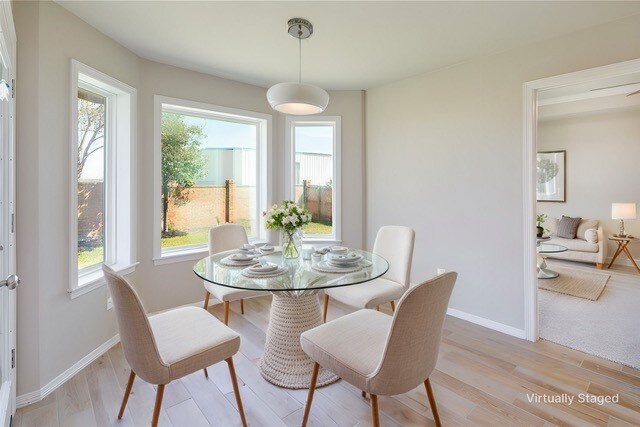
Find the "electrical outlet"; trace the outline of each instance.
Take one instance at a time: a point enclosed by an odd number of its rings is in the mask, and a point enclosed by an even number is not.
[[[437,268],[437,275],[441,275],[445,273],[447,271],[443,268]]]
[[[113,302],[111,297],[108,297],[107,300],[107,310],[109,310],[113,308]]]

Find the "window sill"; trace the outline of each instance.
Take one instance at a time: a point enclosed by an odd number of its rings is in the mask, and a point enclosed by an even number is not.
[[[320,246],[320,245],[324,246],[331,245],[341,245],[342,241],[331,238],[313,237],[303,237],[302,243],[304,244],[308,244],[316,246]]]
[[[71,299],[74,299],[101,287],[106,283],[103,276],[102,270],[98,270],[83,275],[78,278],[78,286],[74,289],[70,289],[68,292]],[[128,265],[115,265],[111,267],[120,274],[125,275],[132,273],[139,263],[138,262]]]
[[[197,247],[188,249],[171,251],[163,254],[158,258],[153,259],[155,266],[180,262],[198,260],[208,255],[208,248],[204,247]]]
[[[174,250],[165,252],[159,257],[154,258],[153,261],[155,266],[174,263],[189,261],[199,260],[209,255],[208,246],[198,246],[194,247]],[[252,238],[248,240],[252,244],[260,244],[267,243],[267,241],[263,239]]]

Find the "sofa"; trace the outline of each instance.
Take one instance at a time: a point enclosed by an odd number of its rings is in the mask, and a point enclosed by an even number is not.
[[[576,238],[572,239],[563,238],[556,235],[559,219],[555,218],[547,218],[542,226],[545,228],[545,235],[549,235],[550,239],[541,243],[556,244],[567,247],[568,251],[562,252],[545,254],[546,257],[551,258],[562,259],[583,262],[594,263],[598,269],[602,269],[607,255],[607,243],[601,226],[598,220],[592,219],[582,219],[579,224],[576,234]]]

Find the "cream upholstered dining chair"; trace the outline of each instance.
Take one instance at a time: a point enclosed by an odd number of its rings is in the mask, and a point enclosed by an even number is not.
[[[436,425],[441,425],[429,377],[436,365],[443,325],[449,300],[458,274],[450,272],[427,281],[412,288],[401,298],[397,309],[392,317],[374,310],[360,310],[305,332],[301,336],[301,347],[315,362],[302,425],[306,426],[312,402],[319,366],[334,373],[346,381],[371,395],[371,407],[374,426],[379,426],[377,395],[395,395],[405,393],[424,383]]]
[[[222,224],[210,229],[209,234],[209,254],[211,255],[239,248],[248,243],[248,240],[245,228],[241,225],[237,224]],[[230,302],[240,300],[241,314],[244,314],[244,298],[250,298],[256,296],[263,295],[265,292],[236,289],[217,285],[204,281],[205,292],[206,290],[204,305],[205,310],[208,309],[209,301],[211,295],[223,303],[224,307],[224,323],[228,325]]]
[[[240,345],[240,336],[205,310],[195,307],[178,308],[148,317],[136,292],[126,280],[107,266],[102,267],[113,300],[120,336],[125,357],[131,368],[129,379],[117,419],[122,419],[136,375],[149,383],[157,385],[157,391],[151,426],[157,426],[165,385],[175,380],[202,369],[206,372],[206,367],[225,360],[228,365],[242,425],[246,427],[246,421],[240,396],[232,358],[238,352]]]
[[[403,226],[383,226],[378,231],[372,252],[381,256],[389,262],[389,270],[380,278],[359,285],[331,288],[325,290],[323,319],[326,322],[328,308],[330,297],[347,305],[357,308],[374,308],[378,309],[381,304],[390,303],[392,310],[396,309],[394,301],[400,298],[409,287],[409,283],[415,236],[415,232],[411,228]]]

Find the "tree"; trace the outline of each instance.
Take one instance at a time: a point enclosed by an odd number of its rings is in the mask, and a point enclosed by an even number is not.
[[[85,99],[78,99],[78,122],[79,138],[78,145],[77,174],[79,180],[84,167],[89,156],[99,150],[104,148],[105,103],[92,102]]]
[[[86,163],[89,157],[100,150],[104,150],[105,122],[105,105],[104,98],[84,90],[80,90],[78,100],[78,112],[77,110],[78,129],[77,179],[79,184]],[[85,185],[78,185],[78,210],[77,215],[79,220],[83,216],[89,202],[91,195],[91,186]],[[101,216],[93,230],[81,230],[82,234],[82,239],[92,241],[96,244],[100,245],[102,241],[101,237],[104,224]]]
[[[162,122],[161,138],[162,148],[162,193],[163,227],[162,231],[166,234],[169,229],[168,218],[168,209],[170,201],[176,205],[182,205],[188,201],[189,189],[194,185],[196,180],[204,176],[205,159],[200,150],[201,140],[204,134],[201,126],[186,124],[182,116],[172,113],[162,113]]]

